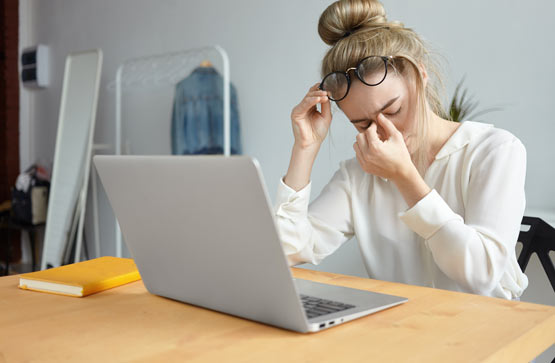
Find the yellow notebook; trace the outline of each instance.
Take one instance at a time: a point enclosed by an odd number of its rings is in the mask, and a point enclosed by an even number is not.
[[[40,271],[22,274],[20,277],[19,288],[50,293],[80,297],[86,296],[91,294],[138,280],[141,278],[136,266],[133,260],[128,258],[121,258],[106,256],[90,260]]]

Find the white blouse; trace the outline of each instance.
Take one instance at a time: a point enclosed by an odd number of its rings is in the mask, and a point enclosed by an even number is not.
[[[366,269],[370,278],[453,290],[509,299],[519,297],[528,285],[528,280],[517,263],[515,247],[525,206],[525,189],[526,151],[521,141],[507,131],[482,123],[465,121],[442,147],[423,177],[432,191],[410,209],[394,184],[387,180],[364,172],[355,158],[341,161],[339,168],[317,198],[309,205],[311,182],[298,193],[281,181],[278,187],[274,211],[282,245],[290,266],[306,262],[316,265],[351,238],[356,236]]]

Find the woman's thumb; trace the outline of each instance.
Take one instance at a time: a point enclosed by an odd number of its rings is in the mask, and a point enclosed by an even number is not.
[[[382,114],[384,113],[380,113],[377,118],[377,120],[380,125],[385,131],[388,137],[395,136],[398,131],[397,129],[391,121]]]
[[[321,102],[321,111],[322,115],[326,121],[330,122],[332,117],[331,112],[331,102],[328,97],[328,99],[323,102]]]

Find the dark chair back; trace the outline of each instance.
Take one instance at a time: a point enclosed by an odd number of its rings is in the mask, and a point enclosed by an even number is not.
[[[555,293],[555,267],[549,255],[550,251],[555,251],[555,228],[541,219],[536,217],[532,217],[524,216],[522,222],[522,226],[529,226],[528,231],[521,231],[519,235],[518,242],[522,243],[523,247],[518,259],[518,263],[524,273],[532,253],[536,253]]]

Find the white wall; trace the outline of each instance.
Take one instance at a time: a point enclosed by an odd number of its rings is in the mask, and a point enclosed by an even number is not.
[[[277,181],[287,168],[292,140],[289,117],[291,109],[302,97],[310,85],[318,81],[318,64],[325,50],[316,33],[317,17],[301,15],[305,13],[320,13],[327,3],[321,1],[287,2],[225,1],[166,1],[160,2],[138,1],[48,1],[26,0],[33,13],[33,22],[28,25],[32,31],[31,42],[49,44],[52,55],[52,85],[46,90],[36,91],[22,90],[23,96],[30,99],[32,116],[21,115],[29,120],[30,135],[22,135],[22,149],[32,150],[34,157],[51,162],[54,148],[64,59],[69,52],[98,47],[104,50],[104,61],[95,142],[114,144],[114,92],[107,89],[107,85],[113,80],[118,64],[128,58],[213,44],[219,44],[227,50],[231,61],[231,78],[238,90],[244,152],[259,158],[273,198],[277,185]],[[324,146],[315,171],[315,190],[320,190],[336,168],[340,160],[350,156],[350,141],[356,134],[339,117],[332,131],[336,146]],[[100,195],[103,251],[106,255],[114,253],[112,238],[113,217],[105,196]]]
[[[114,144],[114,94],[105,87],[114,78],[117,65],[128,58],[218,43],[228,51],[231,62],[231,78],[238,90],[244,152],[256,157],[261,163],[271,197],[275,195],[278,180],[286,172],[293,140],[289,117],[292,107],[299,102],[310,86],[319,81],[319,63],[326,49],[315,31],[318,17],[331,0],[276,1],[234,0],[177,1],[117,0],[52,0],[48,1],[22,0],[24,31],[28,33],[22,42],[48,44],[52,51],[52,86],[46,90],[30,92],[23,89],[22,98],[29,109],[22,110],[22,164],[39,159],[51,161],[54,148],[64,60],[68,52],[100,47],[105,52],[95,142]],[[435,0],[399,1],[384,1],[390,20],[400,20],[420,33],[447,59],[447,87],[450,96],[455,83],[466,73],[466,85],[483,107],[501,106],[504,110],[483,116],[481,120],[509,130],[522,140],[528,151],[527,198],[531,208],[555,211],[554,167],[555,151],[551,140],[555,132],[555,121],[552,110],[555,74],[553,66],[555,37],[551,16],[555,13],[555,3],[544,1],[525,2],[496,0],[488,1],[472,0],[461,2]],[[333,142],[326,141],[313,171],[313,199],[337,169],[340,160],[354,156],[351,146],[356,134],[343,115],[336,114],[331,130]],[[318,269],[366,276],[358,252],[356,241],[352,240],[321,264]],[[102,254],[114,254],[113,214],[102,190],[99,199],[100,203]],[[531,300],[553,302],[553,292],[541,290]],[[92,230],[89,218],[86,229],[91,252]],[[166,122],[168,116],[163,114],[157,122]]]

